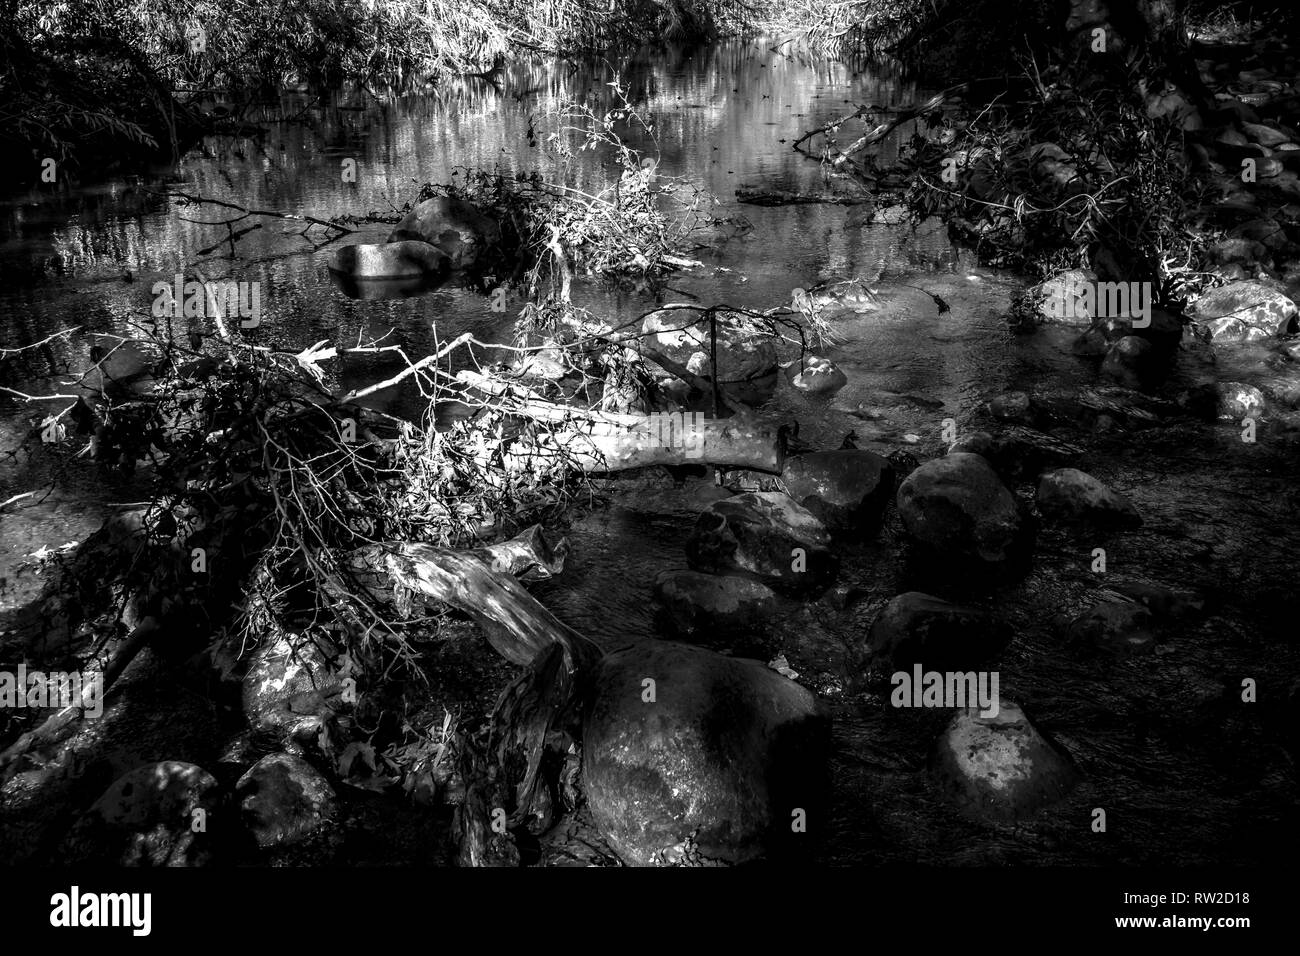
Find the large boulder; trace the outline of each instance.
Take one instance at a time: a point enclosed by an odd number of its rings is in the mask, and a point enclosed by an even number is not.
[[[1025,555],[1028,527],[1020,505],[984,457],[976,454],[956,452],[922,464],[901,483],[896,496],[898,509],[905,529],[912,541],[936,564],[953,564],[992,568],[1009,566]]]
[[[381,244],[360,244],[343,247],[335,252],[330,262],[330,269],[352,279],[370,280],[381,279],[438,277],[447,274],[451,266],[451,260],[445,252],[427,242],[412,240],[388,242]]]
[[[63,853],[67,862],[81,865],[95,863],[113,866],[168,867],[200,866],[211,863],[220,846],[223,801],[217,779],[194,764],[178,761],[165,761],[136,768],[116,780],[81,818],[68,837]]]
[[[751,578],[735,575],[720,576],[687,570],[670,570],[657,575],[654,586],[655,596],[664,608],[674,629],[682,634],[747,631],[768,621],[776,609],[776,595],[768,586]]]
[[[465,269],[474,266],[487,248],[497,245],[501,238],[500,224],[470,202],[444,197],[435,197],[420,202],[400,221],[389,236],[389,241],[418,240],[434,245],[449,257],[452,268]]]
[[[626,863],[641,865],[679,860],[688,837],[704,859],[733,863],[796,852],[822,827],[829,724],[811,692],[756,661],[733,658],[675,642],[650,641],[606,655],[595,670],[593,695],[584,720],[583,776],[589,807],[600,831]]]
[[[1284,294],[1260,282],[1247,280],[1233,282],[1207,292],[1194,304],[1194,314],[1200,324],[1208,326],[1215,340],[1248,341],[1285,334],[1296,329],[1297,305]]]
[[[238,780],[235,790],[241,821],[259,845],[264,848],[300,842],[331,821],[337,813],[337,798],[328,781],[302,758],[284,752],[263,757]]]
[[[870,451],[854,449],[841,449],[797,456],[786,461],[782,477],[790,494],[797,502],[823,522],[833,533],[855,535],[870,534],[879,528],[884,510],[894,491],[894,467],[888,460]]]
[[[982,666],[1003,646],[1003,633],[987,612],[981,609],[952,603],[922,592],[907,592],[893,598],[876,617],[868,636],[868,647],[872,660],[904,671],[919,663],[927,670],[963,671]]]
[[[1067,795],[1082,778],[1070,759],[1051,745],[1026,717],[1019,705],[1003,700],[996,716],[982,718],[977,710],[965,709],[952,720],[938,742],[931,765],[942,790],[968,816],[995,822],[1007,822],[1023,819]]]
[[[1130,501],[1091,475],[1074,468],[1062,468],[1044,474],[1040,480],[1037,491],[1037,505],[1043,516],[1056,521],[1081,523],[1099,527],[1132,528],[1142,525],[1142,518]]]
[[[761,404],[773,395],[778,381],[778,357],[772,336],[766,334],[743,315],[723,311],[716,314],[717,334],[718,382],[727,393],[740,402],[751,405]],[[643,320],[643,346],[654,350],[698,376],[712,378],[710,325],[697,310],[667,308],[652,313]]]
[[[773,587],[799,591],[814,590],[829,584],[838,570],[838,560],[830,549],[831,537],[818,517],[781,492],[751,492],[715,502],[702,512],[686,545],[687,561],[693,569],[716,574],[735,573],[748,574]]]

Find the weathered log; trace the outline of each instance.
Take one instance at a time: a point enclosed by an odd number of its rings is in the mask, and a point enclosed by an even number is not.
[[[505,571],[493,571],[492,557],[467,551],[457,551],[417,542],[388,542],[371,545],[352,553],[348,560],[358,583],[379,600],[389,600],[395,587],[457,608],[473,616],[496,651],[514,664],[527,665],[552,644],[564,647],[566,666],[571,672],[599,656],[599,648],[558,620]]]
[[[800,193],[783,190],[771,190],[751,189],[741,187],[734,192],[739,203],[763,206],[776,206],[806,204],[867,205],[874,203],[873,197],[866,195],[850,195],[832,192]]]
[[[514,401],[519,413],[535,420],[560,424],[564,426],[526,442],[516,442],[504,456],[506,467],[522,471],[533,469],[540,461],[550,466],[564,458],[584,472],[607,472],[657,465],[706,464],[774,473],[782,471],[785,454],[785,433],[778,427],[757,422],[750,414],[739,414],[726,419],[706,418],[697,413],[656,413],[652,415],[619,414],[572,407],[540,399],[523,390],[475,372],[464,371],[457,378],[473,387]]]

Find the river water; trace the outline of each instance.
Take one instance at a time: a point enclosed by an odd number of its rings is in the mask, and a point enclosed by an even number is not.
[[[621,320],[676,299],[768,308],[788,301],[794,288],[858,276],[879,294],[880,309],[835,318],[835,340],[819,350],[846,371],[850,384],[829,401],[781,390],[766,412],[799,423],[801,441],[834,448],[851,432],[860,448],[909,451],[921,460],[942,453],[941,423],[983,423],[981,402],[1006,390],[1096,385],[1096,365],[1070,355],[1066,334],[1010,335],[1004,317],[1020,279],[980,267],[935,225],[879,225],[863,207],[822,205],[759,207],[735,202],[737,187],[818,191],[836,186],[790,144],[804,131],[867,103],[893,108],[914,102],[920,92],[882,69],[774,52],[765,42],[733,42],[700,49],[637,54],[600,64],[550,63],[512,66],[497,89],[474,78],[422,93],[377,97],[363,91],[317,100],[285,92],[251,118],[272,120],[265,136],[211,136],[173,168],[45,195],[10,197],[0,208],[0,345],[27,344],[65,326],[119,334],[149,316],[152,284],[181,272],[262,284],[260,343],[296,350],[323,339],[342,345],[388,332],[414,357],[464,330],[490,342],[509,336],[509,321],[476,292],[449,288],[402,300],[351,300],[332,283],[325,264],[339,242],[382,241],[391,226],[374,223],[332,245],[300,224],[265,218],[231,250],[223,245],[229,209],[171,206],[158,194],[168,186],[253,208],[326,218],[389,211],[411,200],[422,182],[451,182],[458,166],[542,173],[594,192],[618,177],[614,156],[591,150],[561,161],[546,143],[555,110],[576,99],[600,112],[612,105],[616,78],[655,120],[655,142],[626,130],[630,143],[658,157],[660,176],[682,176],[718,200],[710,213],[722,220],[691,253],[702,265],[679,273],[660,294],[579,283],[575,301]],[[1294,753],[1283,700],[1299,672],[1294,645],[1296,462],[1294,432],[1264,426],[1260,442],[1245,444],[1232,424],[1180,424],[1144,431],[1070,435],[1088,449],[1080,466],[1129,496],[1147,518],[1143,529],[1107,543],[1112,574],[1103,582],[1087,568],[1092,544],[1045,531],[1031,577],[1004,592],[976,596],[1012,624],[1017,634],[1001,665],[1003,696],[1017,700],[1083,768],[1087,782],[1071,797],[1020,827],[980,825],[954,815],[929,784],[924,757],[943,719],[889,709],[878,688],[859,686],[848,654],[885,600],[904,589],[896,517],[875,542],[847,550],[841,582],[857,589],[847,609],[832,599],[790,609],[737,652],[781,654],[826,698],[835,718],[834,807],[820,855],[830,862],[1025,863],[1236,862],[1280,858],[1297,844]],[[655,573],[685,564],[682,546],[702,497],[699,484],[650,479],[574,520],[567,571],[535,592],[561,619],[606,645],[664,635],[649,594]],[[63,479],[52,492],[0,516],[0,610],[12,610],[36,592],[28,553],[85,538],[112,504],[137,497],[129,482],[21,453],[0,464],[0,500]],[[1100,588],[1129,580],[1198,590],[1206,610],[1171,634],[1157,655],[1116,661],[1064,647],[1060,621],[1090,604]],[[86,363],[87,338],[81,333],[10,366],[7,385],[31,393],[51,392]],[[0,398],[0,451],[15,449],[31,423],[33,408]],[[381,361],[348,359],[334,373],[338,388],[370,383],[395,369]],[[1219,375],[1242,381],[1270,374],[1264,355],[1241,353],[1221,356]],[[131,750],[136,759],[198,758],[154,726],[157,744]],[[1244,677],[1261,681],[1259,705],[1239,702]],[[1111,810],[1109,833],[1091,832],[1091,810]],[[882,146],[882,161],[895,155],[909,123]],[[355,160],[355,183],[341,174]]]

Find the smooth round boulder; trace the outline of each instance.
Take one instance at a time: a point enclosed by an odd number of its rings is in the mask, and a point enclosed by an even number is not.
[[[1041,513],[1050,520],[1086,524],[1097,527],[1132,528],[1142,525],[1142,518],[1129,500],[1089,474],[1074,468],[1060,468],[1042,475],[1037,490],[1037,504]]]
[[[786,377],[793,388],[804,393],[818,395],[832,395],[842,389],[848,382],[847,376],[830,360],[814,355],[809,355],[801,362],[796,361],[786,368]]]
[[[64,855],[68,862],[82,865],[92,862],[115,866],[150,867],[177,867],[200,866],[211,863],[219,847],[215,840],[221,830],[223,801],[217,779],[195,764],[179,761],[165,761],[136,768],[116,780],[92,806],[68,835]]]
[[[956,452],[922,464],[900,484],[896,497],[897,505],[905,530],[914,544],[920,546],[935,562],[997,566],[1013,562],[1023,556],[1027,527],[1016,497],[1005,487],[987,460],[976,454]]]
[[[736,573],[747,574],[772,587],[795,591],[815,590],[828,585],[838,571],[838,559],[830,550],[831,537],[823,523],[811,512],[782,492],[750,492],[715,502],[700,514],[686,545],[687,561],[693,570],[717,574]]]
[[[1052,746],[1034,726],[1017,704],[1002,700],[996,716],[981,717],[978,710],[965,709],[952,720],[938,742],[931,767],[941,789],[965,815],[992,822],[1010,822],[1023,819],[1066,796],[1082,778],[1070,759]]]
[[[449,271],[450,261],[446,253],[426,242],[410,240],[375,244],[361,244],[343,247],[336,251],[328,267],[333,271],[354,280],[410,278],[421,278],[445,275]]]
[[[451,268],[461,270],[475,266],[485,250],[500,243],[501,231],[499,223],[472,203],[446,197],[433,197],[417,204],[397,225],[389,236],[389,241],[419,240],[437,247],[449,260]]]
[[[284,752],[263,757],[240,778],[235,787],[241,821],[261,848],[299,843],[333,820],[337,813],[337,798],[328,781],[302,758]]]
[[[1003,635],[989,614],[982,609],[952,603],[928,594],[912,591],[896,596],[881,611],[873,623],[868,635],[867,644],[872,660],[896,669],[908,669],[918,663],[928,670],[948,671],[973,669],[981,666],[1000,650],[1004,642]]]
[[[850,536],[868,535],[879,529],[885,508],[894,492],[894,468],[889,460],[870,451],[857,449],[841,449],[800,455],[786,460],[782,477],[792,498],[823,522],[832,533]]]
[[[829,722],[811,692],[757,661],[734,658],[676,642],[648,641],[603,657],[594,674],[594,691],[584,718],[583,779],[591,814],[603,836],[627,864],[644,865],[679,860],[688,836],[704,859],[730,863],[800,854],[810,836],[826,824],[821,814],[825,799]]]
[[[753,579],[736,575],[711,575],[689,570],[671,570],[658,574],[654,584],[655,596],[665,610],[669,620],[678,633],[686,635],[698,632],[715,633],[746,631],[761,625],[776,611],[776,595],[769,587]]]
[[[717,333],[718,383],[734,399],[749,405],[760,405],[775,393],[779,368],[774,340],[743,315],[722,311],[716,314]],[[713,377],[711,357],[712,348],[710,327],[697,310],[666,308],[650,314],[643,321],[643,344],[704,379]]]

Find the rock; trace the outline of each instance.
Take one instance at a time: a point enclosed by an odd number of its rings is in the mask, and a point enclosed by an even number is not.
[[[976,431],[963,434],[948,447],[947,454],[964,453],[978,454],[991,461],[995,450],[995,440],[989,433],[982,431]]]
[[[64,853],[67,862],[82,866],[93,863],[115,866],[202,866],[212,862],[220,847],[222,800],[217,779],[193,763],[165,761],[136,768],[116,780],[91,807],[69,834]],[[201,819],[207,832],[195,832],[195,821]]]
[[[1178,592],[1166,587],[1138,582],[1125,582],[1112,585],[1112,589],[1125,597],[1142,605],[1156,618],[1180,619],[1204,610],[1204,600],[1195,594],[1187,592]]]
[[[1145,339],[1132,334],[1121,338],[1112,345],[1103,361],[1101,370],[1103,374],[1131,387],[1137,387],[1145,381],[1154,369],[1155,363],[1155,347]]]
[[[776,389],[778,368],[777,353],[771,338],[738,313],[718,312],[717,317],[718,338],[719,384],[735,399],[749,405],[758,405],[770,398]],[[663,309],[650,314],[643,322],[644,346],[661,352],[669,359],[688,368],[695,375],[712,378],[710,328],[697,311],[685,309]]]
[[[337,798],[328,781],[306,761],[290,754],[278,753],[263,757],[239,779],[235,787],[241,820],[262,848],[299,843],[333,819],[337,812]]]
[[[1107,600],[1094,605],[1070,622],[1066,634],[1071,641],[1087,644],[1120,655],[1140,655],[1154,652],[1156,641],[1151,629],[1152,613],[1141,604],[1126,600]]]
[[[898,509],[905,529],[911,540],[939,564],[951,563],[999,566],[1023,557],[1027,526],[1017,501],[1002,483],[989,463],[980,455],[958,452],[922,464],[901,483],[896,496]]]
[[[1065,522],[1074,522],[1102,527],[1132,528],[1142,525],[1142,519],[1131,502],[1089,474],[1074,468],[1061,468],[1042,475],[1037,490],[1037,502],[1040,512],[1048,519]]]
[[[1266,147],[1276,147],[1291,141],[1291,137],[1282,132],[1267,126],[1255,123],[1244,122],[1240,125],[1245,135],[1251,141]]]
[[[596,667],[593,696],[584,719],[583,778],[593,820],[620,857],[629,864],[650,865],[661,851],[668,863],[680,858],[689,836],[705,859],[735,863],[797,850],[807,836],[791,832],[795,812],[805,811],[811,832],[816,832],[824,795],[829,726],[812,693],[756,661],[732,658],[675,642],[647,641],[605,656]],[[647,679],[653,680],[654,701],[647,701]]]
[[[869,535],[879,528],[884,510],[894,492],[894,468],[888,460],[870,451],[851,449],[843,449],[796,456],[785,461],[783,480],[793,499],[823,522],[833,534]]]
[[[1036,417],[1029,394],[1022,391],[1016,391],[997,396],[990,400],[988,404],[989,413],[998,420],[1028,424],[1032,424]]]
[[[1171,352],[1177,348],[1182,340],[1184,332],[1184,322],[1180,316],[1158,307],[1151,307],[1149,321],[1145,326],[1133,326],[1133,334],[1145,339],[1162,351]]]
[[[1201,323],[1209,326],[1216,339],[1239,340],[1264,336],[1281,335],[1295,330],[1297,307],[1287,296],[1259,282],[1247,280],[1235,282],[1209,291],[1194,304],[1195,316]],[[1257,330],[1254,335],[1248,330]]]
[[[981,667],[1003,647],[1003,636],[987,612],[977,608],[954,604],[924,593],[912,591],[896,596],[880,612],[870,629],[867,645],[872,657],[897,670],[909,670],[914,664],[921,664],[925,670],[960,671]]]
[[[1260,253],[1252,258],[1256,261],[1263,258],[1266,250],[1280,250],[1286,247],[1289,243],[1286,231],[1281,224],[1271,219],[1263,218],[1252,220],[1233,228],[1229,233],[1229,237],[1219,243],[1238,242],[1249,243],[1260,247]],[[1219,261],[1229,262],[1246,260],[1224,259]]]
[[[672,570],[659,573],[654,584],[655,596],[664,607],[675,629],[682,634],[744,631],[761,625],[770,619],[776,609],[776,594],[765,585],[750,578],[733,575],[720,576],[687,570]]]
[[[786,376],[791,385],[797,390],[811,394],[831,395],[843,388],[848,382],[847,376],[833,363],[826,359],[815,355],[808,355],[801,366],[798,360],[786,368]]]
[[[338,695],[342,688],[341,678],[330,668],[330,660],[336,653],[336,649],[308,638],[281,633],[276,637],[259,644],[251,656],[248,670],[242,682],[242,700],[245,715],[254,727],[272,730],[283,730],[304,719],[321,714],[330,709],[330,698]]]
[[[1082,777],[1069,758],[1052,746],[1032,724],[1017,704],[1002,700],[997,717],[980,717],[978,711],[967,709],[953,719],[938,742],[931,766],[941,789],[968,816],[998,822],[1020,820],[1063,798],[1076,786]]]
[[[1221,239],[1210,245],[1207,250],[1210,260],[1219,264],[1250,264],[1258,262],[1267,255],[1267,249],[1261,242],[1241,237]]]
[[[445,252],[426,242],[410,240],[375,244],[362,244],[343,247],[337,250],[331,260],[329,269],[354,279],[390,279],[394,278],[442,276],[450,270],[451,261]]]
[[[1218,386],[1219,401],[1217,411],[1218,417],[1238,421],[1248,418],[1258,419],[1263,416],[1266,406],[1264,397],[1260,389],[1246,384],[1235,382],[1225,382]]]
[[[1093,302],[1091,289],[1095,291],[1097,276],[1089,270],[1067,270],[1028,290],[1027,295],[1041,321],[1048,324],[1088,326],[1094,317],[1088,303]]]
[[[773,587],[795,590],[814,590],[829,584],[838,570],[838,559],[829,549],[831,539],[826,527],[815,515],[785,494],[778,492],[751,492],[716,502],[701,513],[686,546],[688,562],[694,570],[716,573],[738,572],[750,575]]]
[[[397,225],[389,237],[390,242],[405,240],[421,240],[437,247],[449,258],[451,267],[455,269],[473,268],[486,249],[500,243],[501,233],[499,224],[472,203],[445,197],[435,197],[420,202]]]

